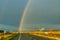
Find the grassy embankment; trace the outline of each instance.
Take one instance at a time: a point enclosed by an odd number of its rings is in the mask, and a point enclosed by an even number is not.
[[[6,37],[5,38],[3,34],[3,36],[0,40],[8,40],[16,36],[18,34],[11,34],[10,36]]]

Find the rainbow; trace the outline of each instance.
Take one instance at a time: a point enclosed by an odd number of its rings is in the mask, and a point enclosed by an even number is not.
[[[30,0],[28,0],[27,5],[26,5],[22,14],[22,16],[20,22],[18,29],[19,34],[21,29],[21,28],[23,24],[24,18],[26,14],[28,7],[30,3]]]

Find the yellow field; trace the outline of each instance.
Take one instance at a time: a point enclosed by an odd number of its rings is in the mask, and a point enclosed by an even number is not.
[[[25,33],[38,36],[46,37],[59,40],[60,38],[60,31],[50,31],[52,32],[46,31],[25,31],[20,33]]]
[[[3,36],[3,33],[0,33],[0,40],[2,37],[6,38],[13,35],[14,34],[16,34],[16,32],[12,32],[11,34],[4,34]]]

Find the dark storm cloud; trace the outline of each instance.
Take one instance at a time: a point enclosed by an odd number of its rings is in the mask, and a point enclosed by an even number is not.
[[[16,26],[14,25],[18,26],[22,13],[22,12],[27,1],[25,0],[0,0],[0,24],[12,25]]]
[[[19,23],[21,19],[22,12],[24,9],[25,5],[27,1],[25,0],[0,0],[0,30],[6,30],[17,31],[18,29]]]
[[[31,0],[31,2],[29,8],[28,8],[26,16],[27,18],[26,21],[27,19],[29,23],[34,23],[32,24],[37,23],[47,23],[56,24],[60,24],[60,0],[56,1],[57,0]],[[28,15],[29,16],[27,16],[27,15]]]
[[[60,29],[60,0],[31,0],[30,4],[26,13],[26,15],[24,20],[24,24],[23,25],[27,24],[26,25],[28,26],[23,26],[22,29],[27,29],[25,30],[30,29],[38,29],[42,28],[51,29],[49,28],[54,29]],[[37,24],[41,25],[40,26],[36,26]],[[29,25],[30,24],[31,24],[33,25]],[[34,25],[35,25],[35,26],[31,26]]]

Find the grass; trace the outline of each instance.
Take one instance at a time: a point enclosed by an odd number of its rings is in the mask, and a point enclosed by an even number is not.
[[[8,40],[12,38],[18,34],[13,34],[13,35],[6,38],[2,38],[1,40]]]

